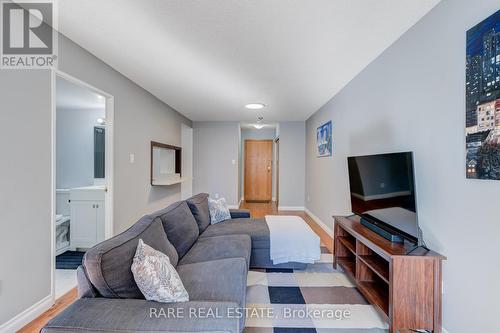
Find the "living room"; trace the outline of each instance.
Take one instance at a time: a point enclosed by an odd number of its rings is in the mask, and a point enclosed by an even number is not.
[[[495,308],[500,268],[491,257],[499,240],[498,209],[500,194],[500,112],[497,103],[499,63],[500,0],[272,1],[94,1],[2,2],[2,65],[0,69],[2,138],[1,147],[6,156],[1,173],[1,215],[0,332],[124,332],[143,331],[308,332],[368,333],[426,331],[455,333],[500,331]],[[57,99],[60,79],[100,95],[105,110],[94,127],[105,127],[104,184],[91,179],[102,194],[101,238],[95,236],[90,245],[67,249],[87,257],[76,264],[68,293],[56,298],[57,197],[59,121]],[[385,159],[397,154],[407,162],[388,166],[389,179],[376,172],[368,178],[382,189],[390,188],[400,166],[407,171],[406,183],[404,207],[418,215],[415,232],[396,232],[405,245],[385,239],[382,232],[356,222],[367,217],[355,200],[384,199],[378,194],[364,194],[354,189],[362,158]],[[131,263],[135,252],[152,249],[166,257],[185,290],[176,301],[153,301],[132,273]],[[163,309],[201,310],[205,301],[215,302],[226,318],[166,318]],[[114,278],[91,275],[110,266],[96,264],[110,248],[132,241],[133,247],[108,257]],[[336,310],[333,317],[303,318],[299,312],[307,309]],[[274,260],[271,245],[286,237],[279,250],[294,259]],[[290,317],[276,319],[261,310],[285,311]],[[199,282],[202,275],[215,292],[211,295]],[[246,316],[227,317],[228,311],[247,310]],[[212,223],[219,215],[216,205],[225,213],[222,222]],[[23,44],[37,44],[35,50],[21,50]],[[70,216],[74,234],[78,230],[75,217]],[[305,250],[294,254],[290,244]],[[168,178],[158,179],[168,168]],[[180,232],[174,229],[191,224]]]

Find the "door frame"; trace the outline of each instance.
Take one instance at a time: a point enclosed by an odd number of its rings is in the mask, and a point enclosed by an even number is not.
[[[105,145],[106,149],[105,154],[105,178],[106,182],[105,205],[105,240],[113,236],[113,224],[114,209],[113,205],[114,191],[114,96],[71,75],[56,69],[52,69],[51,72],[51,166],[51,261],[51,295],[52,303],[55,303],[55,265],[56,241],[55,237],[56,207],[56,138],[56,109],[57,107],[56,102],[57,98],[56,83],[58,77],[66,80],[83,88],[88,89],[104,97],[105,99],[105,112],[106,124]]]
[[[272,151],[271,152],[271,193],[270,197],[269,202],[272,202],[273,198],[272,197],[272,191],[274,179],[273,177],[274,161],[274,139],[245,139],[243,145],[244,149],[243,154],[243,187],[244,197],[245,201],[248,201],[246,193],[247,189],[246,182],[247,184],[247,170],[246,166],[248,162],[247,155],[247,151],[246,142],[270,142]],[[267,200],[250,200],[253,202],[267,202]]]
[[[275,150],[274,154],[275,162],[274,160],[275,170],[275,180],[273,180],[275,184],[275,203],[276,207],[279,207],[279,160],[280,162],[279,156],[280,140],[278,136],[274,141]]]

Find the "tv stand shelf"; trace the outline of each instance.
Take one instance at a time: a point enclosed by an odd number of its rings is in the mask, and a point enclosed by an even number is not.
[[[334,216],[334,267],[342,269],[368,301],[379,308],[389,320],[389,333],[405,332],[409,330],[430,330],[434,332],[441,333],[441,271],[442,261],[445,257],[437,253],[421,248],[417,248],[409,242],[401,243],[392,243],[360,224],[360,218],[356,216],[343,217]]]

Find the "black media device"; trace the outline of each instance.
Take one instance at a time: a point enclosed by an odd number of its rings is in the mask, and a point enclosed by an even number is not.
[[[352,211],[361,217],[361,224],[387,239],[393,242],[401,242],[408,241],[420,246],[421,238],[417,215],[413,160],[412,152],[395,153],[348,157],[348,165]]]

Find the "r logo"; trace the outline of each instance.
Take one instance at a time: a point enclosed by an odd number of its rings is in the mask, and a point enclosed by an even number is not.
[[[37,54],[35,55],[52,54],[53,50],[53,37],[52,28],[53,16],[52,3],[43,3],[45,2],[33,3],[30,2],[22,3],[2,2],[2,14],[3,34],[2,38],[3,44],[3,54],[18,55]]]

